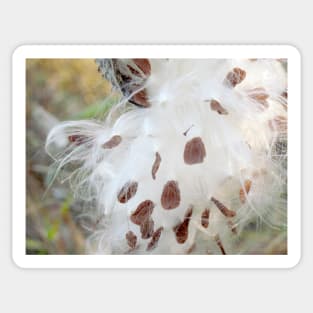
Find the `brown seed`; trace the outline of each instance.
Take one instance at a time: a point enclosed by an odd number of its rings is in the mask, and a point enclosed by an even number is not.
[[[130,71],[131,73],[137,76],[140,76],[140,72],[136,69],[128,64],[127,67]],[[125,81],[128,79],[128,80],[132,79],[129,77],[129,79],[128,77],[127,79],[125,75]]]
[[[226,115],[228,114],[228,111],[224,108],[223,108],[219,102],[213,99],[212,101],[211,99],[210,105],[212,110],[218,112],[219,114]]]
[[[191,205],[186,212],[184,218],[184,219],[189,221],[192,215],[193,209],[193,208]]]
[[[221,213],[227,217],[234,217],[236,214],[236,212],[228,209],[228,208],[219,201],[213,197],[211,197],[211,200],[221,212]]]
[[[156,178],[156,174],[159,168],[161,161],[161,157],[159,153],[157,151],[155,155],[155,160],[152,167],[152,176],[155,181]]]
[[[173,209],[178,207],[180,203],[180,192],[179,187],[177,182],[172,180],[173,181],[169,181],[165,184],[161,197],[161,203],[163,208],[167,210]]]
[[[188,238],[188,228],[192,213],[192,207],[190,207],[187,211],[184,218],[184,221],[173,228],[173,230],[175,233],[177,242],[180,244],[181,244],[185,243]]]
[[[201,216],[201,225],[205,228],[207,228],[209,225],[209,221],[210,211],[208,208],[204,210]]]
[[[119,192],[117,197],[119,202],[121,203],[125,203],[135,195],[137,191],[138,185],[138,183],[136,182],[131,181],[129,182],[128,182],[123,186]]]
[[[126,239],[128,244],[131,249],[134,249],[136,246],[137,241],[137,237],[132,231],[128,231],[126,234]]]
[[[88,138],[84,135],[80,135],[76,134],[77,135],[72,135],[68,136],[68,140],[72,143],[77,144],[75,145],[80,145],[86,142]]]
[[[132,103],[137,105],[141,107],[150,107],[150,103],[149,103],[147,95],[145,89],[143,90],[138,91],[140,92],[135,93],[129,101]]]
[[[155,248],[156,248],[157,245],[160,237],[161,235],[162,230],[163,232],[163,227],[160,227],[153,233],[151,241],[148,243],[147,247],[147,251],[149,251]]]
[[[201,138],[200,137],[196,137],[186,143],[184,151],[184,162],[189,165],[200,163],[202,163],[206,155],[206,152],[204,144]]]
[[[229,227],[233,234],[237,235],[237,228],[236,227],[231,220],[227,220],[229,221],[227,223]]]
[[[150,63],[148,59],[133,59],[134,62],[146,76],[150,75],[151,73],[151,67]]]
[[[137,237],[132,231],[128,231],[126,234],[126,239],[128,244],[130,248],[134,249],[136,246],[137,241]]]
[[[226,255],[226,253],[220,238],[219,235],[216,235],[215,238],[215,240],[221,251],[223,255]]]
[[[252,182],[251,180],[245,180],[244,183],[244,187],[241,188],[239,194],[240,199],[241,203],[245,203],[246,201],[246,194],[248,194],[250,190]]]
[[[149,219],[153,211],[154,205],[154,203],[153,202],[149,200],[145,200],[139,204],[136,210],[131,214],[130,218],[133,223],[137,225],[141,225],[144,222]]]
[[[137,92],[136,91],[136,89],[141,89],[139,88],[143,86],[140,84],[134,84],[130,91],[130,93],[131,93],[135,92],[135,93],[131,98],[129,101],[130,102],[141,107],[149,107],[150,105],[147,95],[146,90],[144,89]],[[136,69],[129,65],[127,66],[132,73],[133,74],[140,77],[144,75],[144,77],[149,76],[151,73],[151,67],[150,63],[148,59],[133,59],[133,61],[142,72],[141,74],[137,69]]]
[[[233,70],[227,74],[225,81],[225,84],[231,87],[235,87],[236,85],[240,83],[244,80],[246,76],[246,72],[242,69],[235,67],[237,68],[233,68]]]
[[[142,234],[142,239],[147,239],[151,237],[154,231],[154,223],[152,219],[151,218],[146,220],[140,225],[141,236]]]
[[[104,149],[111,149],[117,146],[121,143],[122,139],[122,137],[118,135],[114,135],[111,139],[104,143],[102,146]]]
[[[268,108],[269,106],[267,100],[269,97],[269,96],[266,92],[264,88],[260,87],[261,88],[255,88],[248,91],[248,94],[250,98],[263,105],[264,108]]]
[[[161,201],[162,207],[166,210],[170,210],[174,209],[178,207],[180,203],[180,191],[177,182],[173,180],[169,180],[165,185],[162,192]]]

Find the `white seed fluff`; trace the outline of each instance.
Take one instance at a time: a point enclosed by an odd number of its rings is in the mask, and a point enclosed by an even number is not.
[[[258,218],[268,225],[275,227],[285,223],[286,201],[282,196],[286,188],[286,151],[281,151],[286,145],[286,126],[287,121],[286,100],[282,95],[287,89],[286,71],[281,61],[272,59],[249,60],[245,59],[150,59],[149,63],[151,67],[150,73],[144,77],[133,94],[144,89],[150,107],[143,107],[125,104],[127,99],[123,99],[120,104],[113,108],[105,121],[73,121],[61,123],[50,132],[46,144],[46,150],[56,162],[58,169],[71,168],[67,175],[77,196],[90,203],[88,214],[96,219],[101,216],[101,222],[90,238],[87,249],[89,253],[119,254],[124,253],[149,254],[221,253],[234,254],[243,252],[236,250],[236,236],[251,220]],[[138,205],[149,199],[153,204],[153,209],[144,211],[144,204],[136,211]],[[202,216],[205,210],[209,210],[208,227],[203,227]],[[133,223],[131,217],[135,210],[138,223]],[[229,82],[229,73],[240,82]],[[126,66],[128,61],[123,59],[122,65]],[[211,106],[212,99],[218,103]]]

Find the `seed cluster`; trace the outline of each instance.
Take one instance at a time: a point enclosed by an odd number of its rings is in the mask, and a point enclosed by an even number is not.
[[[154,223],[152,216],[155,206],[154,202],[148,199],[139,203],[137,207],[130,215],[130,221],[135,225],[139,226],[142,240],[151,238],[147,245],[146,250],[150,251],[157,247],[159,240],[164,229],[163,225],[154,231]],[[183,155],[183,160],[186,165],[193,165],[202,163],[206,156],[206,150],[205,145],[201,137],[195,137],[186,142]],[[181,194],[178,181],[170,180],[164,184],[160,201],[161,205],[164,210],[172,210],[178,208],[181,202]],[[190,206],[186,212],[183,221],[172,228],[178,244],[184,244],[188,238],[188,230],[193,212],[193,206]],[[126,183],[118,193],[117,198],[120,203],[125,203],[130,199],[135,196],[138,186],[138,182],[131,181]],[[228,219],[227,223],[233,233],[236,233],[236,229],[231,219],[236,215],[236,212],[229,209],[221,202],[212,196],[211,200],[222,214]],[[232,88],[239,84],[246,76],[246,72],[239,68],[235,68],[225,77],[225,84]],[[249,97],[267,107],[267,100],[268,96],[262,88],[256,88],[248,92]],[[211,98],[210,103],[211,110],[216,112],[221,115],[225,115],[229,114],[219,101]],[[156,181],[156,176],[161,164],[162,159],[159,152],[155,152],[155,158],[151,170],[152,179]],[[116,147],[122,142],[122,136],[116,135],[102,145],[103,149],[111,149]],[[240,201],[245,204],[246,196],[250,190],[252,184],[251,180],[246,180],[243,187],[239,192]],[[149,75],[151,69],[146,60],[136,59],[133,61],[145,75]],[[142,90],[134,95],[132,99],[143,107],[147,107],[145,90]],[[207,208],[202,211],[200,223],[203,228],[209,228],[210,209]],[[137,236],[131,231],[127,231],[126,236],[127,244],[131,249],[135,249],[137,242]],[[216,235],[215,240],[223,255],[226,253],[219,235]],[[137,75],[141,75],[136,69],[130,68],[131,72]],[[186,137],[193,125],[182,134]],[[188,250],[189,254],[196,244],[194,244]]]
[[[182,204],[182,196],[179,180],[171,179],[166,181],[161,185],[162,191],[160,199],[143,199],[131,213],[129,217],[132,227],[136,227],[134,232],[130,230],[125,234],[126,243],[132,251],[140,245],[139,238],[146,240],[146,251],[151,251],[157,247],[161,237],[169,233],[174,234],[177,244],[182,245],[188,241],[189,229],[194,221],[205,232],[210,231],[214,222],[215,213],[221,216],[233,234],[238,233],[233,219],[237,213],[226,206],[218,196],[212,196],[208,201],[207,207],[201,208],[200,212],[190,202],[188,209],[184,208],[186,214],[177,218],[180,222],[173,227],[167,227],[158,221],[156,212],[161,209],[167,211],[169,216],[173,212],[182,212],[177,210]],[[127,65],[129,77],[124,73],[120,73],[119,79],[125,84],[123,88],[130,88],[127,94],[131,94],[129,101],[144,109],[150,106],[149,99],[146,92],[145,85],[134,85],[127,87],[132,75],[141,79],[144,83],[151,73],[151,66],[148,59],[133,59],[132,65]],[[179,157],[185,167],[196,166],[207,161],[207,153],[209,147],[202,136],[189,137],[190,131],[195,125],[192,124],[182,135],[186,137],[183,153]],[[270,96],[263,86],[246,90],[244,96],[253,104],[258,104],[262,111],[268,109],[270,104]],[[217,97],[203,101],[208,102],[208,111],[212,110],[215,119],[227,120],[231,118],[232,108],[227,106],[226,101]],[[139,181],[132,180],[126,182],[118,191],[116,196],[119,203],[124,204],[136,196],[138,188],[142,188]],[[247,75],[245,70],[235,66],[227,74],[223,82],[223,87],[233,89],[245,79]],[[160,169],[166,161],[166,156],[159,151],[155,151],[148,174],[150,179],[159,183],[161,179]],[[285,116],[278,115],[268,121],[268,126],[272,131],[287,132],[287,120]],[[248,196],[251,196],[252,180],[246,179],[237,194],[242,205],[249,201]],[[102,144],[102,148],[106,150],[114,149],[122,143],[123,139],[121,135],[115,135]],[[68,137],[69,141],[77,145],[85,143],[88,138],[82,135],[73,135]],[[221,253],[226,254],[220,235],[215,233],[213,238]],[[191,243],[185,253],[191,253],[195,247],[195,243]],[[287,98],[287,90],[281,97]],[[253,63],[257,59],[251,59]],[[210,202],[212,206],[208,207]]]

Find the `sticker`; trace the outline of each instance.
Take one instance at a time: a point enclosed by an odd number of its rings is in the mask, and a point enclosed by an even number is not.
[[[13,258],[21,268],[291,268],[300,261],[301,172],[300,101],[300,54],[294,47],[283,45],[212,46],[208,45],[115,45],[101,46],[32,45],[18,47],[13,54]]]

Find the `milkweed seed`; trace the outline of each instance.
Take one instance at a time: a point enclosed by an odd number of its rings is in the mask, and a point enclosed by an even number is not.
[[[196,137],[186,143],[184,151],[184,162],[189,165],[198,164],[198,163],[202,163],[206,155],[205,145],[200,137]]]
[[[121,143],[122,139],[122,137],[118,135],[113,136],[110,140],[109,140],[102,145],[103,148],[106,149],[111,149],[117,146]]]
[[[216,235],[215,238],[215,240],[217,244],[220,249],[222,254],[225,255],[226,255],[226,253],[220,238],[219,235]]]
[[[138,183],[136,182],[131,181],[129,182],[128,182],[123,186],[119,192],[117,197],[119,202],[121,203],[125,203],[135,195],[137,191],[138,187]]]
[[[72,135],[68,136],[68,138],[69,142],[73,143],[77,145],[80,145],[86,142],[88,139],[85,135],[81,135],[75,134],[77,135]]]
[[[147,95],[145,90],[140,90],[139,92],[135,93],[129,101],[134,104],[138,106],[143,107],[145,108],[150,107],[150,103],[149,103]]]
[[[236,227],[232,221],[233,220],[228,220],[228,223],[227,221],[228,226],[233,234],[236,235],[237,235],[237,229]]]
[[[264,88],[255,88],[248,91],[248,93],[249,97],[259,103],[265,108],[268,108],[269,106],[267,100],[269,97],[269,96],[266,92]]]
[[[137,241],[137,237],[132,231],[128,231],[126,234],[126,239],[128,244],[131,249],[134,249],[136,246]]]
[[[184,221],[173,228],[174,234],[175,232],[177,242],[180,244],[181,244],[185,243],[188,238],[188,228],[192,213],[193,210],[191,206],[187,211],[184,218]]]
[[[251,188],[252,182],[251,180],[246,180],[244,181],[244,185],[240,190],[239,195],[241,203],[245,203],[246,201],[246,194],[248,194]]]
[[[148,76],[149,75],[151,74],[151,67],[150,63],[148,59],[133,59],[134,63],[138,66],[143,73]]]
[[[147,239],[151,237],[154,231],[154,223],[152,219],[150,218],[151,219],[146,219],[140,226],[140,230],[142,237],[142,239]]]
[[[236,212],[228,209],[228,208],[219,201],[213,197],[211,197],[211,200],[221,212],[224,216],[229,217],[234,217],[236,214]]]
[[[153,211],[154,205],[154,203],[150,200],[145,200],[139,204],[136,210],[131,214],[130,218],[133,223],[137,225],[141,225],[144,222],[149,219]]]
[[[177,182],[172,180],[167,182],[164,187],[163,190],[161,197],[161,203],[163,208],[167,210],[170,210],[178,207],[180,203],[180,190]]]
[[[210,211],[209,209],[205,209],[202,214],[201,217],[201,225],[205,228],[207,228],[209,225],[209,221]]]
[[[157,151],[155,155],[155,160],[152,167],[152,176],[155,181],[156,178],[156,174],[159,168],[161,161],[161,157],[159,153]]]
[[[157,245],[160,237],[163,230],[163,227],[158,228],[154,233],[153,233],[151,241],[148,243],[147,247],[147,251],[149,251],[155,248],[156,248]]]
[[[227,74],[225,81],[225,84],[231,87],[234,87],[240,83],[244,80],[246,76],[246,72],[242,69],[235,67],[237,68],[233,68],[233,70]]]
[[[223,107],[222,106],[218,101],[213,99],[212,101],[211,99],[210,105],[212,110],[218,112],[219,114],[226,115],[228,114],[228,111]]]

